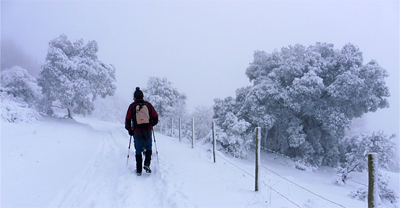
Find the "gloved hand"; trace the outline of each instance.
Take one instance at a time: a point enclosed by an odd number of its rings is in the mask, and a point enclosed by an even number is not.
[[[129,133],[130,136],[133,136],[134,134],[134,130],[133,129],[129,129],[128,133]]]

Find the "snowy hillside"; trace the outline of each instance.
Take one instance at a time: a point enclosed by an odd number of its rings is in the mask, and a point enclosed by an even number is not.
[[[49,118],[44,117],[37,123],[1,123],[1,207],[308,207],[312,208],[327,207],[367,207],[366,202],[353,199],[347,195],[362,185],[353,181],[367,184],[367,173],[359,173],[346,186],[336,186],[331,183],[333,169],[323,168],[315,172],[297,170],[289,159],[271,154],[263,153],[261,164],[261,191],[254,192],[254,165],[253,161],[232,158],[218,151],[216,164],[212,159],[211,146],[198,144],[192,149],[188,141],[182,141],[156,133],[156,143],[158,150],[158,156],[153,155],[152,165],[153,173],[140,176],[134,174],[134,157],[128,160],[130,165],[126,166],[129,138],[122,124],[106,122],[93,119],[75,118],[77,120]],[[386,172],[392,178],[389,184],[394,191],[399,189],[399,173]],[[134,154],[132,149],[130,155]]]

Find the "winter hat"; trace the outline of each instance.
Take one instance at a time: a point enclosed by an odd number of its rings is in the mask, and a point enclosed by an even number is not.
[[[136,91],[134,93],[134,98],[139,99],[143,99],[144,95],[143,97],[143,93],[138,86],[137,88],[136,86]]]

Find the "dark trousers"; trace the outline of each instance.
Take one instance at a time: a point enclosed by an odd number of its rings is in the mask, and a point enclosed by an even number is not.
[[[136,151],[136,171],[139,173],[143,172],[142,171],[142,161],[143,161],[142,157],[142,153],[145,148],[145,158],[144,165],[148,167],[150,166],[152,151],[152,138],[151,131],[135,131],[134,134],[134,143]]]
[[[151,131],[135,131],[134,134],[134,142],[136,151],[136,155],[140,155],[143,151],[145,147],[146,151],[148,151],[148,150],[152,151],[152,136]]]

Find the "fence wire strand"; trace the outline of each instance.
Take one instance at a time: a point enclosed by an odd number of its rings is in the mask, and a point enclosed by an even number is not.
[[[291,183],[308,192],[325,200],[336,205],[341,207],[346,208],[346,207],[342,205],[328,199],[322,196],[317,194],[310,190],[304,187],[303,187],[296,183],[284,177],[272,170],[262,165],[260,166],[262,167],[273,173],[279,177]],[[218,155],[215,155],[229,163],[235,167],[239,169],[254,178],[256,177],[252,175],[252,174],[234,164],[233,163]],[[277,191],[263,181],[262,182],[262,183],[289,201],[298,207],[301,207],[295,203],[282,194]],[[200,146],[197,146],[206,151],[208,151],[208,150]],[[247,160],[248,161],[254,163],[253,161]]]
[[[310,190],[301,186],[294,182],[282,176],[268,168],[262,165],[260,166],[262,167],[273,173],[279,177],[291,183],[308,192],[325,200],[332,203],[344,208],[346,208],[343,205],[339,204],[328,199],[322,196],[317,194]]]
[[[283,157],[290,159],[292,159],[280,153],[269,149],[264,147],[261,147],[261,149],[262,149],[269,152],[280,156]],[[366,187],[367,187],[369,186],[365,184],[351,179],[348,179],[348,180],[358,184],[362,185]],[[333,174],[335,173],[329,172]],[[252,161],[251,161],[251,162],[255,163]]]
[[[296,206],[300,208],[302,206],[300,206],[276,190],[267,184],[263,181],[262,182],[263,184],[281,196]],[[255,176],[243,169],[233,163],[218,155],[215,155],[229,163],[230,164],[235,167],[252,177],[255,178]],[[202,147],[199,147],[202,149],[206,151],[208,151],[208,150]]]
[[[279,177],[287,181],[304,190],[324,200],[341,207],[346,208],[346,207],[342,205],[328,199],[322,196],[317,194],[310,190],[304,187],[303,187],[296,183],[284,177],[272,170],[262,165],[260,166],[262,167],[273,173]],[[297,204],[267,184],[263,181],[261,181],[263,184],[281,196],[293,204],[298,207],[302,207]],[[215,156],[217,156],[243,172],[252,177],[255,178],[255,176],[231,162],[222,157],[218,155]],[[269,151],[276,154],[275,152],[270,150],[266,148],[261,148],[267,151]],[[196,146],[206,151],[210,151],[200,146]],[[362,184],[358,182],[354,181],[355,182],[365,186],[367,185],[363,184]],[[255,162],[248,160],[247,161],[254,163],[256,163]]]
[[[325,200],[332,203],[344,208],[346,208],[343,205],[339,204],[328,199],[324,197],[319,195],[308,189],[284,177],[272,170],[262,165],[260,166],[262,167],[273,173],[279,177],[291,183],[308,192]],[[263,148],[263,149],[273,153],[275,153],[275,152],[266,148]],[[253,163],[255,162],[248,160],[246,160],[251,162]]]

